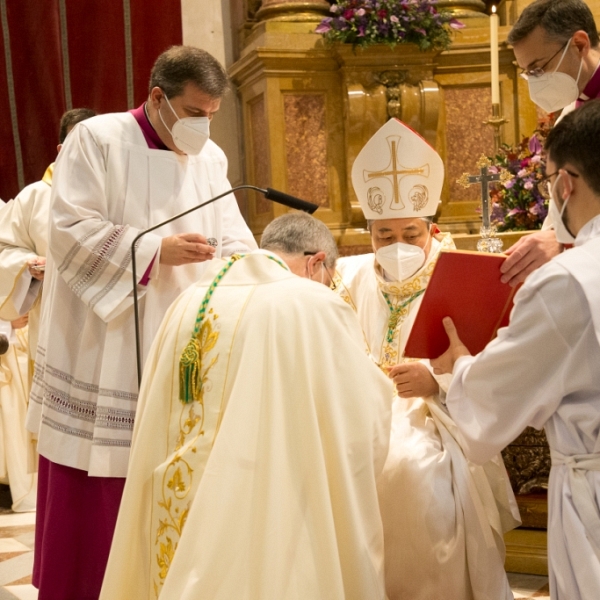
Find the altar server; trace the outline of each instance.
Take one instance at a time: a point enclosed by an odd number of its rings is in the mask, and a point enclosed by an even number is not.
[[[600,207],[600,175],[596,159],[600,152],[600,101],[595,100],[568,115],[551,131],[546,141],[548,182],[551,192],[550,211],[553,215],[558,240],[575,246],[531,275],[516,296],[509,326],[476,357],[470,357],[450,319],[444,321],[452,343],[449,350],[433,363],[437,372],[453,372],[454,376],[447,398],[447,406],[461,432],[465,450],[471,460],[482,464],[513,440],[527,426],[545,429],[552,457],[549,487],[548,549],[550,592],[553,600],[587,600],[600,597]]]

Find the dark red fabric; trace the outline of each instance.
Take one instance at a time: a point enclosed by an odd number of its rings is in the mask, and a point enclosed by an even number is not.
[[[65,106],[65,101],[62,86],[62,62],[60,48],[58,0],[43,2],[36,0],[20,0],[20,2],[6,2],[8,26],[10,38],[10,53],[12,68],[25,183],[37,181],[43,176],[46,166],[56,158],[56,147],[58,143],[58,123]],[[14,139],[11,132],[9,138],[12,143],[7,145],[1,138],[2,154],[9,154],[14,164],[9,176],[14,183],[9,188],[4,180],[6,171],[2,170],[0,196],[5,200],[15,196],[19,189],[14,184],[17,166],[15,154]],[[2,128],[11,127],[11,114],[8,106],[3,107],[1,120],[3,124]],[[8,96],[6,74],[2,84],[2,94]]]
[[[147,98],[149,91],[149,76],[156,57],[170,46],[182,43],[181,0],[131,0],[131,7],[133,64],[134,90],[134,104],[137,106]]]
[[[47,165],[55,159],[60,116],[67,109],[65,91],[59,5],[59,0],[21,0],[6,2],[19,131],[21,138],[25,185],[40,179]],[[66,13],[72,107],[88,107],[102,113],[128,110],[127,90],[124,4],[122,0],[66,0]],[[180,0],[130,0],[134,105],[139,105],[147,96],[150,71],[157,56],[169,46],[182,43],[181,7]],[[6,48],[0,35],[0,178],[0,198],[7,201],[19,192],[15,146],[12,132],[6,69]]]
[[[0,87],[0,142],[2,149],[0,152],[0,197],[3,201],[7,201],[13,197],[19,189],[17,173],[17,168],[13,132],[10,114],[9,96],[8,87],[5,83],[7,79],[6,62],[4,58],[6,53],[4,42],[4,36],[0,35],[0,81],[3,83]]]
[[[68,40],[71,76],[72,100],[74,107],[90,107],[100,113],[127,111],[127,91],[123,2],[100,0],[66,0],[67,12]]]
[[[39,589],[38,600],[98,600],[125,482],[124,478],[89,477],[86,471],[75,469],[54,463],[41,456],[39,462],[33,579],[33,585]]]

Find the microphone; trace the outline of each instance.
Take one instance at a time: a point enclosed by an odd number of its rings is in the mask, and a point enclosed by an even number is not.
[[[134,312],[138,390],[141,385],[142,369],[139,317],[139,308],[137,288],[137,277],[136,258],[135,254],[137,242],[146,234],[174,221],[186,215],[210,204],[238,190],[249,189],[262,193],[268,199],[293,209],[300,210],[312,214],[317,210],[318,205],[306,201],[280,191],[269,188],[264,189],[251,185],[240,185],[225,192],[209,200],[176,215],[147,229],[140,232],[134,239],[131,245],[133,289],[133,298]]]

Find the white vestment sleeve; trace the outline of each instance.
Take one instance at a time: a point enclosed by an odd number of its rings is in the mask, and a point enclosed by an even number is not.
[[[107,158],[83,122],[70,133],[57,160],[53,178],[50,229],[50,252],[61,276],[75,295],[106,322],[111,321],[132,304],[132,272],[130,247],[139,230],[127,225],[115,225],[122,215],[126,189],[122,189],[123,197],[122,201],[110,204],[107,198],[115,196],[105,189],[107,181],[119,181],[119,175],[107,174]],[[139,241],[136,253],[138,283],[144,274],[160,247],[161,237],[150,232]],[[139,286],[140,297],[145,293],[145,286]]]
[[[18,196],[14,200],[8,203],[0,213],[0,319],[13,320],[28,312],[37,298],[41,288],[41,282],[32,278],[27,267],[27,262],[31,259],[36,257],[35,245],[29,234],[28,225],[31,216],[27,209],[32,203],[23,204]]]
[[[566,395],[576,388],[577,370],[568,360],[572,349],[577,345],[576,332],[583,330],[581,321],[586,311],[561,311],[561,304],[557,299],[579,295],[583,308],[585,301],[581,288],[557,265],[541,274],[535,273],[517,295],[509,326],[500,330],[497,337],[477,357],[462,357],[454,366],[453,378],[446,400],[447,406],[463,437],[463,447],[468,458],[482,465],[509,444],[528,426],[541,429]],[[568,382],[564,375],[568,368],[575,376]]]

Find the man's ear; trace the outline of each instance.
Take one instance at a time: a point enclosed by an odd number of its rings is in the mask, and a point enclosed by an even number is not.
[[[60,153],[61,150],[63,146],[63,144],[61,143],[57,145],[57,154]]]
[[[582,30],[578,30],[573,35],[573,42],[578,49],[580,55],[583,59],[588,55],[591,45],[588,34]]]
[[[149,100],[151,104],[154,108],[158,109],[160,102],[164,96],[164,93],[160,87],[156,86],[151,89],[149,96]]]
[[[561,175],[562,189],[561,198],[564,202],[573,192],[575,185],[575,179],[569,174],[567,170],[563,169],[559,169],[559,174]]]

